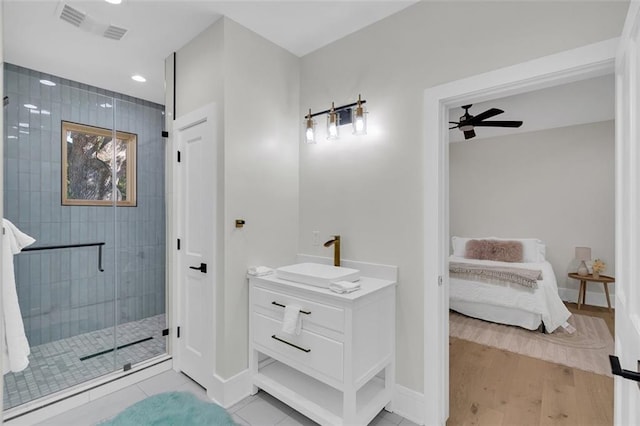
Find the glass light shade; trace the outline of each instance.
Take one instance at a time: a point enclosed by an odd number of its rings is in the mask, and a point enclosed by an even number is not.
[[[327,139],[332,140],[338,139],[339,135],[338,127],[339,125],[339,118],[338,114],[334,111],[334,105],[332,102],[332,107],[327,117]]]
[[[366,112],[361,102],[361,95],[358,96],[357,106],[351,110],[352,114],[353,134],[358,135],[366,135],[367,131],[366,122]]]
[[[353,134],[358,135],[366,135],[367,133],[366,116],[366,112],[363,107],[355,107],[352,111]]]
[[[305,135],[305,142],[309,144],[311,144],[316,143],[315,136],[315,121],[312,119],[311,114],[311,110],[309,110],[309,114],[304,118],[306,118],[305,122],[306,126]]]
[[[306,129],[305,136],[305,142],[311,144],[316,142],[315,139],[315,132],[313,127],[309,127]]]

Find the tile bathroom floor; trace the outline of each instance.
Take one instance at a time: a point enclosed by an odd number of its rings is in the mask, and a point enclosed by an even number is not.
[[[3,406],[5,410],[101,376],[122,368],[125,363],[135,364],[166,352],[166,337],[161,336],[162,330],[166,328],[165,315],[163,314],[119,325],[116,330],[112,327],[59,340],[32,347],[29,366],[22,372],[5,374],[4,379]],[[118,346],[124,345],[151,337],[151,339],[119,349],[115,352],[111,351],[83,360],[81,358],[112,349],[114,345],[114,330],[116,334]]]
[[[42,426],[76,426],[95,425],[116,415],[128,406],[155,394],[172,391],[184,391],[192,393],[202,400],[208,401],[205,390],[186,376],[170,370],[146,380],[51,418],[38,424]],[[250,396],[228,409],[234,420],[239,426],[271,426],[316,425],[316,423],[296,411],[263,391],[259,391],[256,395]],[[383,411],[369,424],[377,426],[410,426],[414,423],[396,414]],[[20,425],[19,418],[9,423],[10,426]]]

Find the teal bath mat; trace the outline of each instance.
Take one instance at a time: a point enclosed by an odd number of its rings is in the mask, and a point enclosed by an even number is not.
[[[203,426],[234,426],[235,424],[228,413],[221,407],[211,402],[201,401],[192,394],[185,392],[171,392],[157,395],[147,398],[129,407],[112,419],[106,421],[100,425],[113,426],[188,426],[192,425]]]

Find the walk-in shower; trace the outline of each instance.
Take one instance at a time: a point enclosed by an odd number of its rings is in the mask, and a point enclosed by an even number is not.
[[[14,257],[16,285],[22,320],[31,351],[29,366],[24,371],[5,373],[3,408],[7,410],[119,370],[127,370],[136,364],[166,353],[165,283],[165,149],[162,134],[164,118],[162,106],[5,63],[3,95],[9,98],[4,108],[4,217],[37,241]]]

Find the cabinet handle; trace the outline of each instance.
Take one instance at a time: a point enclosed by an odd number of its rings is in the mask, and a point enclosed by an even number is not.
[[[308,353],[312,350],[310,349],[306,349],[282,339],[278,337],[275,334],[271,336],[271,337],[276,340],[291,346],[304,352]]]
[[[284,308],[287,306],[282,304],[281,304],[275,301],[272,301],[272,305],[278,306]],[[300,310],[300,313],[307,315],[310,315],[311,313],[311,311],[306,311]]]

